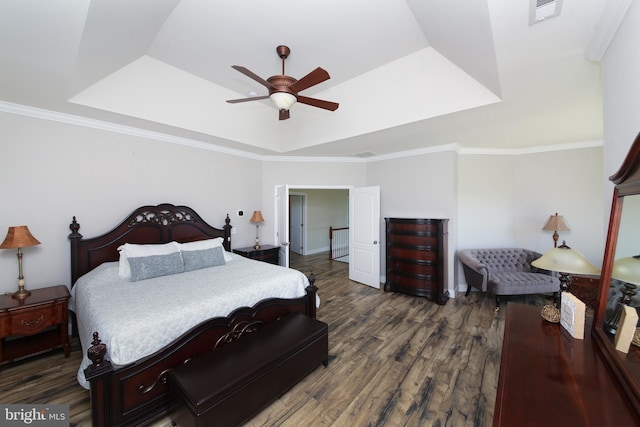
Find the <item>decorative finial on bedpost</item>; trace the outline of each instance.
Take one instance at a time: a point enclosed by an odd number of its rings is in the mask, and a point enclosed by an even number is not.
[[[231,231],[232,227],[230,224],[230,220],[231,222],[228,212],[225,219],[225,225],[223,226],[224,234],[224,246],[227,251],[231,251]]]
[[[106,386],[102,383],[107,381],[110,374],[113,370],[113,366],[110,361],[104,359],[107,349],[106,344],[102,343],[97,332],[93,332],[93,337],[92,346],[87,349],[87,357],[93,362],[84,370],[84,374],[87,381],[96,383],[91,385],[93,390],[94,384],[99,389]]]
[[[317,293],[318,289],[315,284],[316,278],[315,273],[311,272],[307,276],[308,282],[309,280],[309,285],[306,289],[307,295],[307,305],[306,309],[307,311],[306,315],[312,318],[317,318]]]
[[[106,351],[106,344],[101,343],[98,332],[94,332],[93,337],[92,346],[87,350],[87,354],[88,358],[92,361],[92,366],[96,368],[100,367],[102,365]]]
[[[82,235],[78,232],[80,227],[80,224],[76,221],[76,217],[74,215],[72,221],[69,227],[72,232],[68,237],[71,238],[82,238]]]

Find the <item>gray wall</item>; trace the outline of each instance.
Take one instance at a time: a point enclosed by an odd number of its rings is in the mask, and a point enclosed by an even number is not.
[[[4,238],[8,226],[27,225],[42,245],[24,248],[24,272],[27,289],[59,284],[70,285],[68,226],[74,214],[81,225],[80,232],[88,238],[111,229],[137,206],[167,202],[192,206],[212,225],[222,227],[226,213],[230,213],[237,233],[233,235],[235,247],[252,244],[256,227],[237,220],[234,213],[239,207],[246,210],[259,209],[262,192],[260,185],[263,165],[260,161],[106,131],[17,115],[0,113],[3,164],[0,170],[0,193],[4,202],[0,213],[0,238]],[[0,293],[17,289],[18,268],[15,250],[0,250]]]

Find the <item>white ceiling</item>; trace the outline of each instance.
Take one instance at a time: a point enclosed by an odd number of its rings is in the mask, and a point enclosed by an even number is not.
[[[470,148],[523,148],[602,139],[602,106],[599,65],[584,58],[607,0],[564,0],[560,16],[529,26],[530,0],[334,0],[312,1],[288,0],[236,0],[224,2],[205,0],[90,0],[22,1],[0,0],[0,101],[138,128],[174,137],[259,154],[307,156],[350,156],[367,151],[380,155],[454,143]],[[286,63],[286,74],[299,79],[320,65],[332,78],[300,94],[341,103],[335,113],[298,103],[292,107],[290,120],[278,121],[278,111],[268,100],[231,104],[224,100],[268,93],[264,87],[230,67],[241,64],[264,78],[281,73],[281,62],[275,50],[280,43],[292,48]]]

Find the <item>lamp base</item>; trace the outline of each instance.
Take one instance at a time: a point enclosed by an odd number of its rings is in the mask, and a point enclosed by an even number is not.
[[[9,295],[14,299],[24,299],[31,295],[31,292],[24,289],[25,288],[20,288],[19,290],[14,293],[7,293],[7,295]]]

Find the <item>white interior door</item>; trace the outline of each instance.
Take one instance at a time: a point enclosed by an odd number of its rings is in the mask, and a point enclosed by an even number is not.
[[[349,279],[380,289],[380,186],[350,189],[349,198],[349,226],[350,230],[349,237]]]
[[[276,241],[280,247],[280,251],[279,262],[281,266],[289,267],[289,190],[288,185],[283,185],[281,186],[276,186],[276,202],[275,200],[276,213],[275,217],[277,218],[278,224],[276,228]]]

